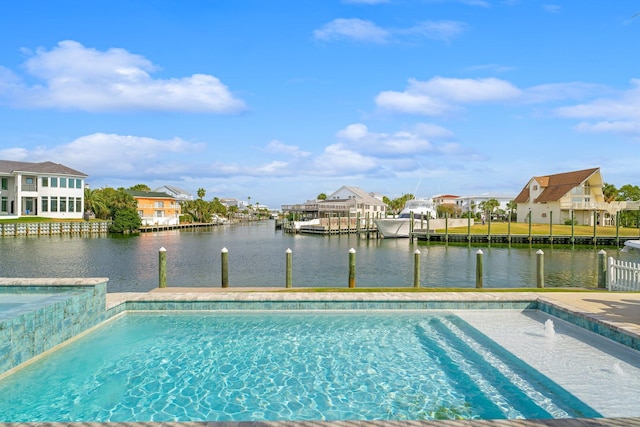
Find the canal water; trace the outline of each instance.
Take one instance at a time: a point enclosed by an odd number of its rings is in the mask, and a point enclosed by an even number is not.
[[[288,234],[276,229],[272,220],[254,223],[178,231],[174,230],[137,235],[81,236],[25,236],[0,238],[0,277],[56,278],[71,277],[109,277],[108,292],[148,291],[158,286],[158,252],[163,246],[167,251],[167,285],[179,287],[221,287],[221,250],[226,247],[229,252],[229,287],[285,287],[285,250],[292,249],[293,271],[293,287],[348,287],[349,249],[356,249],[356,287],[413,287],[414,251],[420,249],[421,283],[422,287],[475,287],[476,252],[482,248],[484,263],[484,288],[517,287],[536,287],[536,250],[544,250],[546,287],[597,287],[597,252],[601,248],[553,246],[502,246],[482,244],[462,245],[411,242],[407,239],[363,239],[354,235],[330,236]],[[638,262],[636,254],[623,252],[611,247],[606,249],[608,256]]]

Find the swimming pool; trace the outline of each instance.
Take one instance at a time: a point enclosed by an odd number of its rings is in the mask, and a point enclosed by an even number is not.
[[[63,293],[26,293],[22,294],[14,293],[0,293],[0,321],[12,318],[24,313],[42,308],[70,298],[72,294],[68,292]]]
[[[406,312],[331,312],[222,312],[127,314],[104,324],[100,328],[0,381],[0,421],[54,421],[333,420],[591,417],[640,415],[637,404],[606,412],[610,400],[635,399],[640,375],[637,352],[555,319],[554,335],[544,334],[544,323],[550,317],[536,310],[467,310],[451,312],[416,311]],[[575,381],[578,375],[608,392],[594,394]],[[584,338],[596,345],[592,355],[583,355]],[[580,356],[580,366],[565,359]],[[558,365],[565,374],[557,376]]]

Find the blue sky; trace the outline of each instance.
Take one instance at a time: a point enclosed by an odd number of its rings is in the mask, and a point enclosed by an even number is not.
[[[75,0],[3,2],[0,23],[0,160],[59,162],[88,174],[91,187],[128,187],[141,182],[155,188],[169,183],[195,193],[200,186],[207,191],[206,199],[233,197],[276,208],[283,204],[298,203],[349,184],[394,198],[409,192],[418,195],[499,193],[516,195],[531,177],[600,166],[605,181],[615,185],[640,184],[640,42],[640,7],[637,2],[602,0],[545,1],[525,0],[144,0]]]

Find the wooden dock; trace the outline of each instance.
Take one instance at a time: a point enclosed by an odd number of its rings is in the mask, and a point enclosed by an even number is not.
[[[374,223],[368,224],[360,224],[360,222],[354,219],[342,218],[323,218],[319,224],[303,224],[296,228],[292,221],[284,221],[282,225],[282,230],[289,233],[312,234],[329,236],[334,235],[354,234],[368,238],[378,238],[379,234],[377,228]]]
[[[496,234],[486,235],[482,234],[440,233],[427,232],[421,230],[414,232],[412,236],[419,241],[445,242],[460,243],[514,244],[571,245],[612,246],[620,247],[623,246],[625,241],[638,239],[638,237],[626,236],[610,236],[576,235],[572,236],[560,235],[542,235],[534,234],[530,235],[514,234],[509,235],[503,234]]]
[[[166,225],[148,225],[140,227],[139,231],[142,233],[145,232],[155,232],[173,230],[180,230],[200,228],[214,227],[223,224],[211,223],[180,223],[182,224]]]

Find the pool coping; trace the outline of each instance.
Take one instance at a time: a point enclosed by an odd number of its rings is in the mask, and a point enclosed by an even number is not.
[[[107,309],[113,315],[126,311],[135,303],[138,307],[158,303],[173,304],[173,309],[190,309],[187,303],[225,302],[256,307],[263,306],[267,309],[275,309],[278,303],[296,303],[309,309],[321,309],[323,303],[353,303],[353,309],[382,308],[408,308],[410,303],[422,303],[416,308],[461,309],[480,309],[518,308],[516,303],[532,303],[533,307],[636,349],[640,351],[640,292],[539,292],[531,291],[497,292],[486,291],[478,292],[353,292],[286,292],[279,288],[270,289],[248,288],[237,290],[202,288],[163,288],[144,293],[107,293]],[[294,304],[282,309],[297,309]],[[317,308],[312,304],[303,303],[316,303]]]

